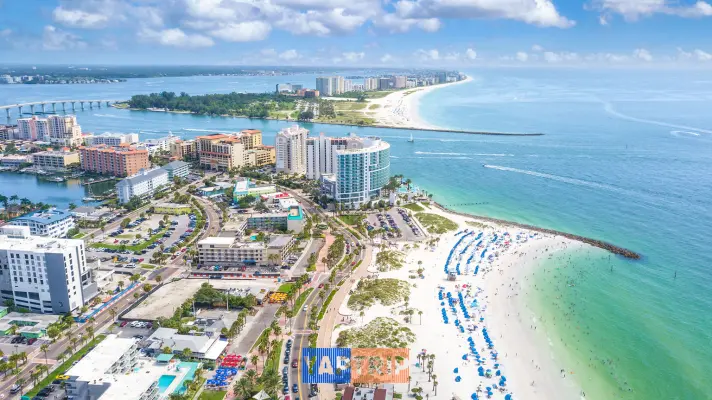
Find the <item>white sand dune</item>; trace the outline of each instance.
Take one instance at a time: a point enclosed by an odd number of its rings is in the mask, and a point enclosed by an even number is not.
[[[379,278],[397,278],[412,284],[409,306],[423,312],[422,318],[416,313],[411,323],[407,323],[396,313],[403,309],[403,304],[388,307],[380,305],[369,308],[362,318],[358,312],[347,311],[345,301],[340,308],[345,320],[352,319],[351,323],[339,326],[332,337],[332,344],[341,330],[366,324],[377,317],[388,316],[397,320],[417,334],[417,341],[411,345],[411,387],[423,387],[423,396],[436,397],[427,374],[415,366],[417,354],[423,350],[436,356],[434,371],[438,380],[437,398],[457,398],[467,400],[480,388],[479,399],[487,399],[485,388],[499,383],[496,366],[507,379],[504,392],[494,390],[493,399],[504,399],[506,394],[511,394],[513,399],[579,399],[581,391],[564,363],[552,354],[545,331],[537,328],[537,318],[529,307],[524,296],[533,266],[553,252],[585,245],[568,239],[495,224],[435,210],[429,210],[457,222],[461,230],[469,229],[473,234],[464,239],[455,252],[457,256],[470,243],[467,251],[460,258],[460,273],[455,281],[447,281],[444,267],[449,253],[460,237],[451,232],[440,236],[440,241],[435,248],[407,249],[406,265],[400,270],[377,274]],[[466,321],[459,304],[455,306],[458,315],[453,314],[445,297],[443,307],[437,295],[440,290],[458,299],[458,290],[462,293],[470,318]],[[478,376],[478,367],[468,345],[468,337],[472,337],[477,351],[484,360],[483,368],[492,370],[493,377],[489,378]],[[423,279],[408,279],[419,268],[418,261],[425,270]],[[495,348],[488,350],[482,328],[486,328]],[[487,228],[481,229],[466,225],[467,220],[487,224]],[[503,240],[491,241],[495,235],[501,239],[505,231],[509,233],[509,245],[505,245]],[[395,391],[407,393],[407,384],[398,384]],[[449,324],[443,323],[442,308],[446,308]],[[454,324],[456,319],[462,322],[464,333]],[[458,257],[454,257],[449,270],[454,271]],[[492,359],[491,350],[498,352],[497,361]],[[476,244],[481,240],[484,245],[476,250]],[[467,268],[467,260],[474,254],[473,260]],[[487,251],[484,259],[479,258],[486,247]],[[480,240],[473,241],[481,231],[482,235]],[[479,265],[478,274],[474,275],[475,265]],[[476,298],[478,306],[470,307]],[[489,253],[493,255],[492,260],[487,261]]]

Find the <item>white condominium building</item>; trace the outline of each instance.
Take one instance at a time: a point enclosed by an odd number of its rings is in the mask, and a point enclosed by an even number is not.
[[[28,118],[17,118],[18,130],[18,138],[28,140],[44,140],[49,137],[50,133],[49,124],[47,119],[39,118],[35,116]]]
[[[327,137],[322,133],[317,137],[310,137],[306,139],[306,178],[316,180],[320,178],[322,174],[332,174],[336,172],[336,149],[346,149],[349,138],[335,138]]]
[[[16,218],[11,221],[13,225],[29,227],[31,235],[43,236],[57,238],[62,238],[66,236],[69,230],[75,227],[74,218],[70,212],[58,210],[54,209],[33,212]]]
[[[316,77],[316,90],[319,91],[321,96],[330,96],[334,94],[335,90],[332,85],[332,81],[330,77]]]
[[[379,79],[374,77],[364,78],[364,90],[368,91],[371,90],[378,90]]]
[[[86,138],[86,144],[92,146],[97,145],[118,146],[125,144],[131,144],[139,142],[139,135],[135,133],[130,133],[126,134],[105,132],[105,133],[98,135],[91,136]]]
[[[283,129],[278,133],[275,140],[276,156],[276,166],[277,172],[282,172],[290,174],[306,174],[306,141],[309,131],[296,125],[291,127]]]
[[[18,307],[27,308],[37,313],[65,314],[83,306],[86,301],[83,290],[91,285],[95,286],[91,271],[86,264],[84,242],[80,240],[48,238],[30,235],[29,227],[7,225],[0,228],[0,297],[5,300],[11,300]]]
[[[208,237],[198,242],[199,265],[204,266],[211,266],[215,265],[228,266],[257,265],[257,266],[280,265],[294,243],[293,235],[271,235],[269,243],[259,242],[242,242],[232,237]]]
[[[138,174],[132,176],[124,179],[117,183],[116,187],[119,203],[124,204],[130,201],[134,197],[142,198],[152,196],[160,188],[169,184],[168,173],[164,168],[155,168],[150,170],[140,170]]]
[[[169,133],[169,136],[164,137],[155,139],[147,139],[138,147],[142,147],[148,149],[150,156],[159,152],[170,152],[171,148],[171,144],[178,142],[180,138]]]

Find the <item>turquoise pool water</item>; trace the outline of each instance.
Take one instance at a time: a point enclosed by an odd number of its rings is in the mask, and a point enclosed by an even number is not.
[[[163,375],[159,378],[158,383],[159,391],[160,393],[164,393],[170,386],[175,379],[177,377],[173,375]]]
[[[185,368],[189,368],[188,372],[180,383],[177,390],[173,393],[181,394],[185,392],[184,381],[192,381],[195,375],[195,372],[200,365],[200,363],[194,362],[182,362],[177,366],[181,369]],[[160,380],[159,383],[160,386]]]

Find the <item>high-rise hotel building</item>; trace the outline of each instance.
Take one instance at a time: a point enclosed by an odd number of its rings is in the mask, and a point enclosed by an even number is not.
[[[283,129],[278,133],[275,140],[276,156],[276,168],[277,172],[283,172],[289,174],[306,174],[306,141],[309,131],[296,125],[291,127]]]
[[[29,227],[6,225],[0,228],[0,297],[4,300],[11,300],[15,306],[25,308],[37,313],[65,314],[83,306],[86,300],[85,293],[96,292],[96,284],[93,280],[91,271],[86,263],[84,241],[78,240],[31,236]]]

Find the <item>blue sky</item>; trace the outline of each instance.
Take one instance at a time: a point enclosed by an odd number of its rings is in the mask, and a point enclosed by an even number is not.
[[[189,64],[371,66],[442,66],[462,67],[484,65],[703,66],[712,63],[712,5],[703,0],[199,0],[0,0],[0,63],[135,64]]]

